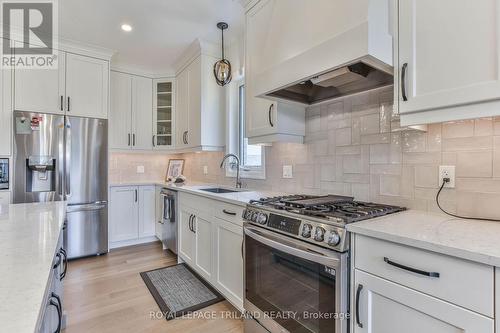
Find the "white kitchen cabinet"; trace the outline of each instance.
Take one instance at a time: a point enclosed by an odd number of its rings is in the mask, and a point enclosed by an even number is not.
[[[155,237],[156,205],[155,186],[116,186],[110,188],[109,217],[109,235],[110,247],[112,248],[154,241]]]
[[[159,150],[173,148],[176,143],[174,139],[176,137],[175,128],[175,116],[176,112],[175,103],[175,79],[157,79],[153,81],[154,90],[153,95],[154,95],[153,102],[153,148]]]
[[[109,61],[101,59],[59,51],[58,69],[30,69],[14,68],[14,95],[13,110],[22,111],[59,114],[106,119],[108,115],[109,75]]]
[[[226,298],[230,299],[232,303],[240,309],[243,308],[243,229],[242,227],[217,218],[215,218],[213,224],[214,228],[215,264],[215,284],[218,289],[222,291]]]
[[[155,233],[156,237],[160,240],[162,239],[163,225],[163,198],[161,195],[162,186],[156,186],[155,189],[156,203],[155,212]]]
[[[195,236],[195,265],[198,272],[210,282],[212,279],[213,266],[212,245],[212,238],[213,218],[197,213],[193,220],[193,225]]]
[[[111,109],[109,117],[110,121],[110,145],[111,149],[116,149],[151,150],[153,138],[152,129],[153,118],[152,105],[152,93],[153,91],[152,80],[144,77],[119,72],[111,71]]]
[[[68,114],[77,116],[108,119],[109,74],[109,61],[70,53],[66,53],[66,109]]]
[[[140,186],[138,195],[139,197],[139,234],[138,238],[150,237],[155,236],[156,206],[156,199],[155,186]]]
[[[198,151],[213,151],[222,150],[225,144],[225,117],[224,88],[217,85],[213,76],[213,65],[218,59],[209,55],[205,52],[200,41],[196,41],[189,48],[185,56],[181,57],[184,61],[177,67],[176,83],[176,123],[175,127],[176,139],[176,148],[181,150]],[[193,58],[192,54],[197,54]]]
[[[111,149],[131,149],[132,107],[132,83],[131,76],[128,74],[112,71],[111,74],[110,97],[111,101],[111,105],[109,117],[109,145]]]
[[[178,237],[179,237],[178,241],[179,247],[178,251],[183,260],[192,267],[195,265],[196,243],[196,237],[195,232],[193,228],[193,220],[195,213],[191,209],[186,207],[179,203],[180,208],[178,218]]]
[[[112,187],[110,191],[110,200],[109,204],[110,212],[110,219],[109,242],[115,242],[129,240],[138,238],[138,221],[139,215],[138,192],[138,188],[134,186],[128,187]]]
[[[269,50],[268,39],[271,32],[272,18],[276,0],[262,0],[249,11],[246,15],[245,62],[245,89],[246,135],[250,144],[280,142],[295,142],[302,143],[305,132],[305,108],[300,105],[265,99],[256,97],[256,76],[266,65],[264,58],[270,53],[262,50]]]
[[[354,306],[359,308],[359,316],[352,321],[355,333],[377,333],[381,332],[388,333],[418,333],[422,332],[435,333],[471,333],[475,332],[494,333],[494,323],[492,319],[441,300],[359,270],[355,270],[355,289],[357,297],[354,301]]]
[[[65,89],[65,52],[59,51],[58,69],[26,69],[14,68],[14,110],[20,111],[61,114],[65,114],[65,98],[66,94]]]
[[[398,103],[402,125],[408,125],[500,115],[500,46],[498,42],[500,35],[498,27],[500,18],[497,0],[486,0],[478,2],[463,0],[434,1],[430,0],[399,0],[399,28],[396,48],[397,54],[397,79]]]

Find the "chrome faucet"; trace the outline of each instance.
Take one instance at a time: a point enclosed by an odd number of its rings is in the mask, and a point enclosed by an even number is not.
[[[222,169],[224,168],[224,164],[227,158],[233,157],[236,161],[236,170],[237,168],[236,182],[235,186],[236,188],[240,188],[242,187],[242,183],[240,177],[240,160],[238,156],[234,154],[226,154],[223,158],[221,162],[220,167]]]

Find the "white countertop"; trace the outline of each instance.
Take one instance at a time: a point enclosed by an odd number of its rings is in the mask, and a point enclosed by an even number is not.
[[[109,187],[130,186],[139,186],[156,185],[163,186],[170,189],[180,191],[226,202],[233,204],[244,206],[251,200],[257,200],[263,197],[269,197],[283,195],[286,193],[278,192],[266,191],[247,189],[238,189],[237,192],[227,193],[214,193],[200,190],[202,189],[218,187],[230,189],[235,189],[228,186],[207,183],[191,182],[181,185],[170,183],[150,181],[141,181],[137,182],[128,182],[110,183]]]
[[[454,218],[447,215],[414,210],[402,212],[347,225],[347,230],[351,232],[398,243],[482,263],[500,267],[500,222],[493,222],[474,220],[469,220]]]
[[[65,202],[6,205],[0,206],[0,301],[0,317],[1,331],[21,333],[25,332],[34,333],[48,283],[52,267],[52,261],[55,254],[59,236],[64,221],[66,206]]]

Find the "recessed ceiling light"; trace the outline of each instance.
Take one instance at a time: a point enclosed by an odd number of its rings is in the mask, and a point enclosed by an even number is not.
[[[129,24],[122,24],[121,27],[122,30],[128,32],[129,32],[133,29],[132,28]]]

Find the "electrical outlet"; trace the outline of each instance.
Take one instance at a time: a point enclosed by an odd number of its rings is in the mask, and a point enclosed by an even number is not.
[[[137,165],[136,171],[138,174],[142,174],[145,173],[145,169],[144,166],[140,165],[138,167]]]
[[[206,166],[203,166],[203,173],[204,175],[208,175],[208,166],[204,165]]]
[[[283,165],[283,178],[289,179],[293,178],[293,170],[292,165]]]
[[[443,183],[443,179],[445,178],[449,178],[450,180],[449,182],[445,184],[444,188],[455,188],[455,166],[440,166],[439,169],[439,185],[440,187]]]

